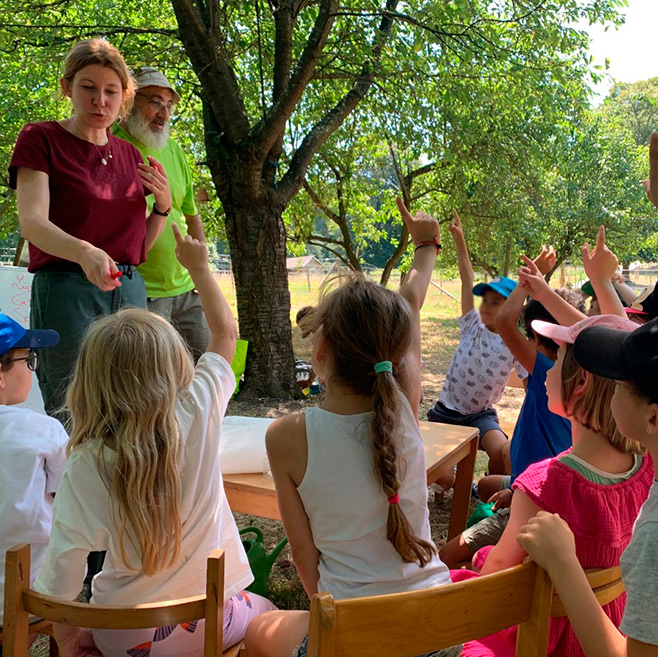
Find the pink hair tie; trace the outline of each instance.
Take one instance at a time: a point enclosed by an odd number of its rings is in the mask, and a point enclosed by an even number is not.
[[[396,493],[396,495],[392,497],[388,498],[388,503],[391,504],[398,504],[400,498],[399,493]]]

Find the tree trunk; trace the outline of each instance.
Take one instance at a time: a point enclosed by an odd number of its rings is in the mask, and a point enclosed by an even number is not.
[[[243,390],[247,396],[288,398],[299,396],[294,374],[294,360],[290,314],[291,307],[286,266],[286,242],[281,210],[265,198],[259,203],[238,203],[222,199],[226,217],[226,229],[231,253],[237,300],[237,306],[241,338],[249,342],[249,354]]]
[[[225,148],[207,105],[204,113],[207,162],[225,212],[225,221],[236,291],[240,338],[250,342],[244,384],[241,388],[241,395],[258,397],[297,398],[301,394],[295,380],[290,313],[291,308],[286,265],[286,238],[282,215],[284,206],[272,189],[261,180],[262,168],[242,150]]]
[[[509,277],[510,268],[511,260],[511,246],[512,248],[511,238],[508,238],[505,245],[504,261],[503,272],[503,276]]]

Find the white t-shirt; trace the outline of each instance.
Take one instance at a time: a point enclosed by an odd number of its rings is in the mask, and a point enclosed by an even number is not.
[[[647,499],[641,508],[634,526],[631,540],[622,555],[620,562],[623,580],[626,592],[626,605],[620,629],[626,635],[638,641],[658,646],[658,606],[656,602],[658,594],[658,483],[654,480]]]
[[[460,343],[452,359],[439,400],[446,407],[466,415],[477,413],[489,408],[499,401],[503,393],[512,368],[515,368],[519,378],[524,379],[529,375],[524,368],[516,361],[500,336],[488,330],[481,320],[478,311],[472,308],[469,312],[459,318],[461,337]]]
[[[59,485],[66,463],[66,445],[69,437],[60,423],[54,419],[27,409],[14,406],[0,405],[0,626],[3,619],[5,560],[6,551],[17,544],[26,543],[31,544],[31,584],[38,575],[44,561],[52,524],[53,506],[53,496]]]
[[[309,520],[314,543],[320,553],[318,590],[330,592],[337,599],[369,596],[428,588],[450,583],[449,571],[436,554],[423,569],[416,563],[405,563],[386,536],[389,504],[374,469],[370,434],[373,412],[342,416],[316,407],[305,411],[308,452],[307,469],[298,491]],[[406,516],[414,535],[431,543],[424,448],[418,425],[406,398],[400,394],[399,423],[395,438],[398,468],[400,505]]]
[[[225,599],[229,599],[254,580],[223,488],[219,454],[221,422],[235,385],[235,377],[227,361],[217,354],[206,352],[198,361],[193,382],[177,402],[176,416],[181,432],[180,470],[182,490],[181,504],[182,538],[180,556],[174,565],[151,577],[126,567],[121,558],[120,544],[111,509],[112,501],[97,466],[98,442],[86,443],[71,454],[56,499],[52,534],[44,566],[35,584],[36,590],[72,601],[80,592],[85,574],[87,554],[91,551],[107,551],[102,571],[94,578],[92,586],[93,601],[99,604],[121,605],[163,601],[205,593],[207,557],[214,548],[225,550]],[[137,550],[127,538],[124,542],[129,562],[139,568],[141,561]],[[115,452],[103,446],[106,460],[111,461]]]

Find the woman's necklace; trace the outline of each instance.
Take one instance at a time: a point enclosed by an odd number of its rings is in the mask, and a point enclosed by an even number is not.
[[[107,158],[103,155],[97,144],[93,142],[89,142],[93,144],[97,151],[101,160],[101,163],[106,167],[109,159],[113,159],[111,148],[109,145],[109,137],[107,142],[108,148],[108,153]],[[84,135],[78,128],[75,122],[75,118],[71,118],[71,124],[76,133],[85,141],[89,141]]]

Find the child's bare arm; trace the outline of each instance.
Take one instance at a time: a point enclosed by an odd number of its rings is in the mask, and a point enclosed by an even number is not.
[[[532,297],[541,303],[552,316],[558,321],[560,325],[569,326],[587,317],[553,291],[548,284],[533,261],[523,254],[522,258],[525,264],[519,271],[519,285],[523,286]]]
[[[522,563],[526,556],[525,550],[517,543],[516,538],[522,526],[539,511],[539,507],[522,490],[516,489],[513,494],[511,504],[509,520],[498,543],[490,552],[481,571],[482,575],[490,574]]]
[[[473,270],[462,226],[461,220],[456,210],[453,210],[454,218],[453,222],[449,226],[449,230],[453,238],[455,245],[461,282],[461,308],[462,316],[468,313],[474,308],[473,283]]]
[[[606,246],[604,226],[600,226],[598,231],[595,250],[591,252],[589,243],[585,243],[582,248],[582,258],[585,271],[591,283],[599,303],[602,314],[611,314],[626,317],[624,308],[616,292],[612,282],[618,267],[618,260],[615,254]]]
[[[275,484],[278,504],[286,534],[289,540],[293,559],[306,592],[310,599],[317,591],[319,576],[319,552],[314,543],[309,520],[297,489],[303,478],[307,465],[307,456],[305,420],[302,414],[295,414],[279,419],[270,426],[266,434],[266,445],[269,462]]]
[[[205,244],[188,235],[183,238],[177,225],[173,222],[172,227],[176,241],[176,255],[180,263],[187,268],[199,294],[211,335],[206,351],[217,353],[223,357],[230,363],[234,356],[237,337],[237,326],[230,308],[209,269],[207,248]]]
[[[438,252],[432,244],[416,249],[412,265],[399,291],[401,295],[407,299],[412,309],[412,331],[411,344],[405,362],[404,374],[400,379],[400,385],[411,406],[412,410],[417,413],[421,398],[421,383],[420,379],[421,363],[420,311],[424,302],[427,290]],[[435,218],[423,212],[418,212],[413,218],[399,197],[397,203],[402,217],[415,245],[425,242],[439,242],[439,225]]]
[[[574,537],[567,523],[557,515],[541,511],[520,530],[517,541],[529,554],[531,558],[547,571],[564,606],[577,638],[587,657],[658,657],[658,646],[648,644],[624,637],[601,608],[576,557]]]
[[[414,313],[419,313],[423,305],[438,252],[438,249],[430,245],[419,248],[415,251],[412,265],[399,290],[400,294],[405,297],[412,307]],[[411,215],[401,198],[397,198],[397,204],[402,218],[409,232],[414,245],[425,243],[440,242],[440,230],[438,222],[435,218],[424,212],[417,212],[415,216]]]
[[[537,351],[533,345],[520,330],[518,324],[523,308],[527,292],[521,285],[517,285],[501,308],[495,320],[495,326],[497,331],[514,357],[528,372],[532,373],[536,361]],[[541,274],[547,273],[555,265],[555,253],[553,248],[542,247],[542,251],[534,261]]]

